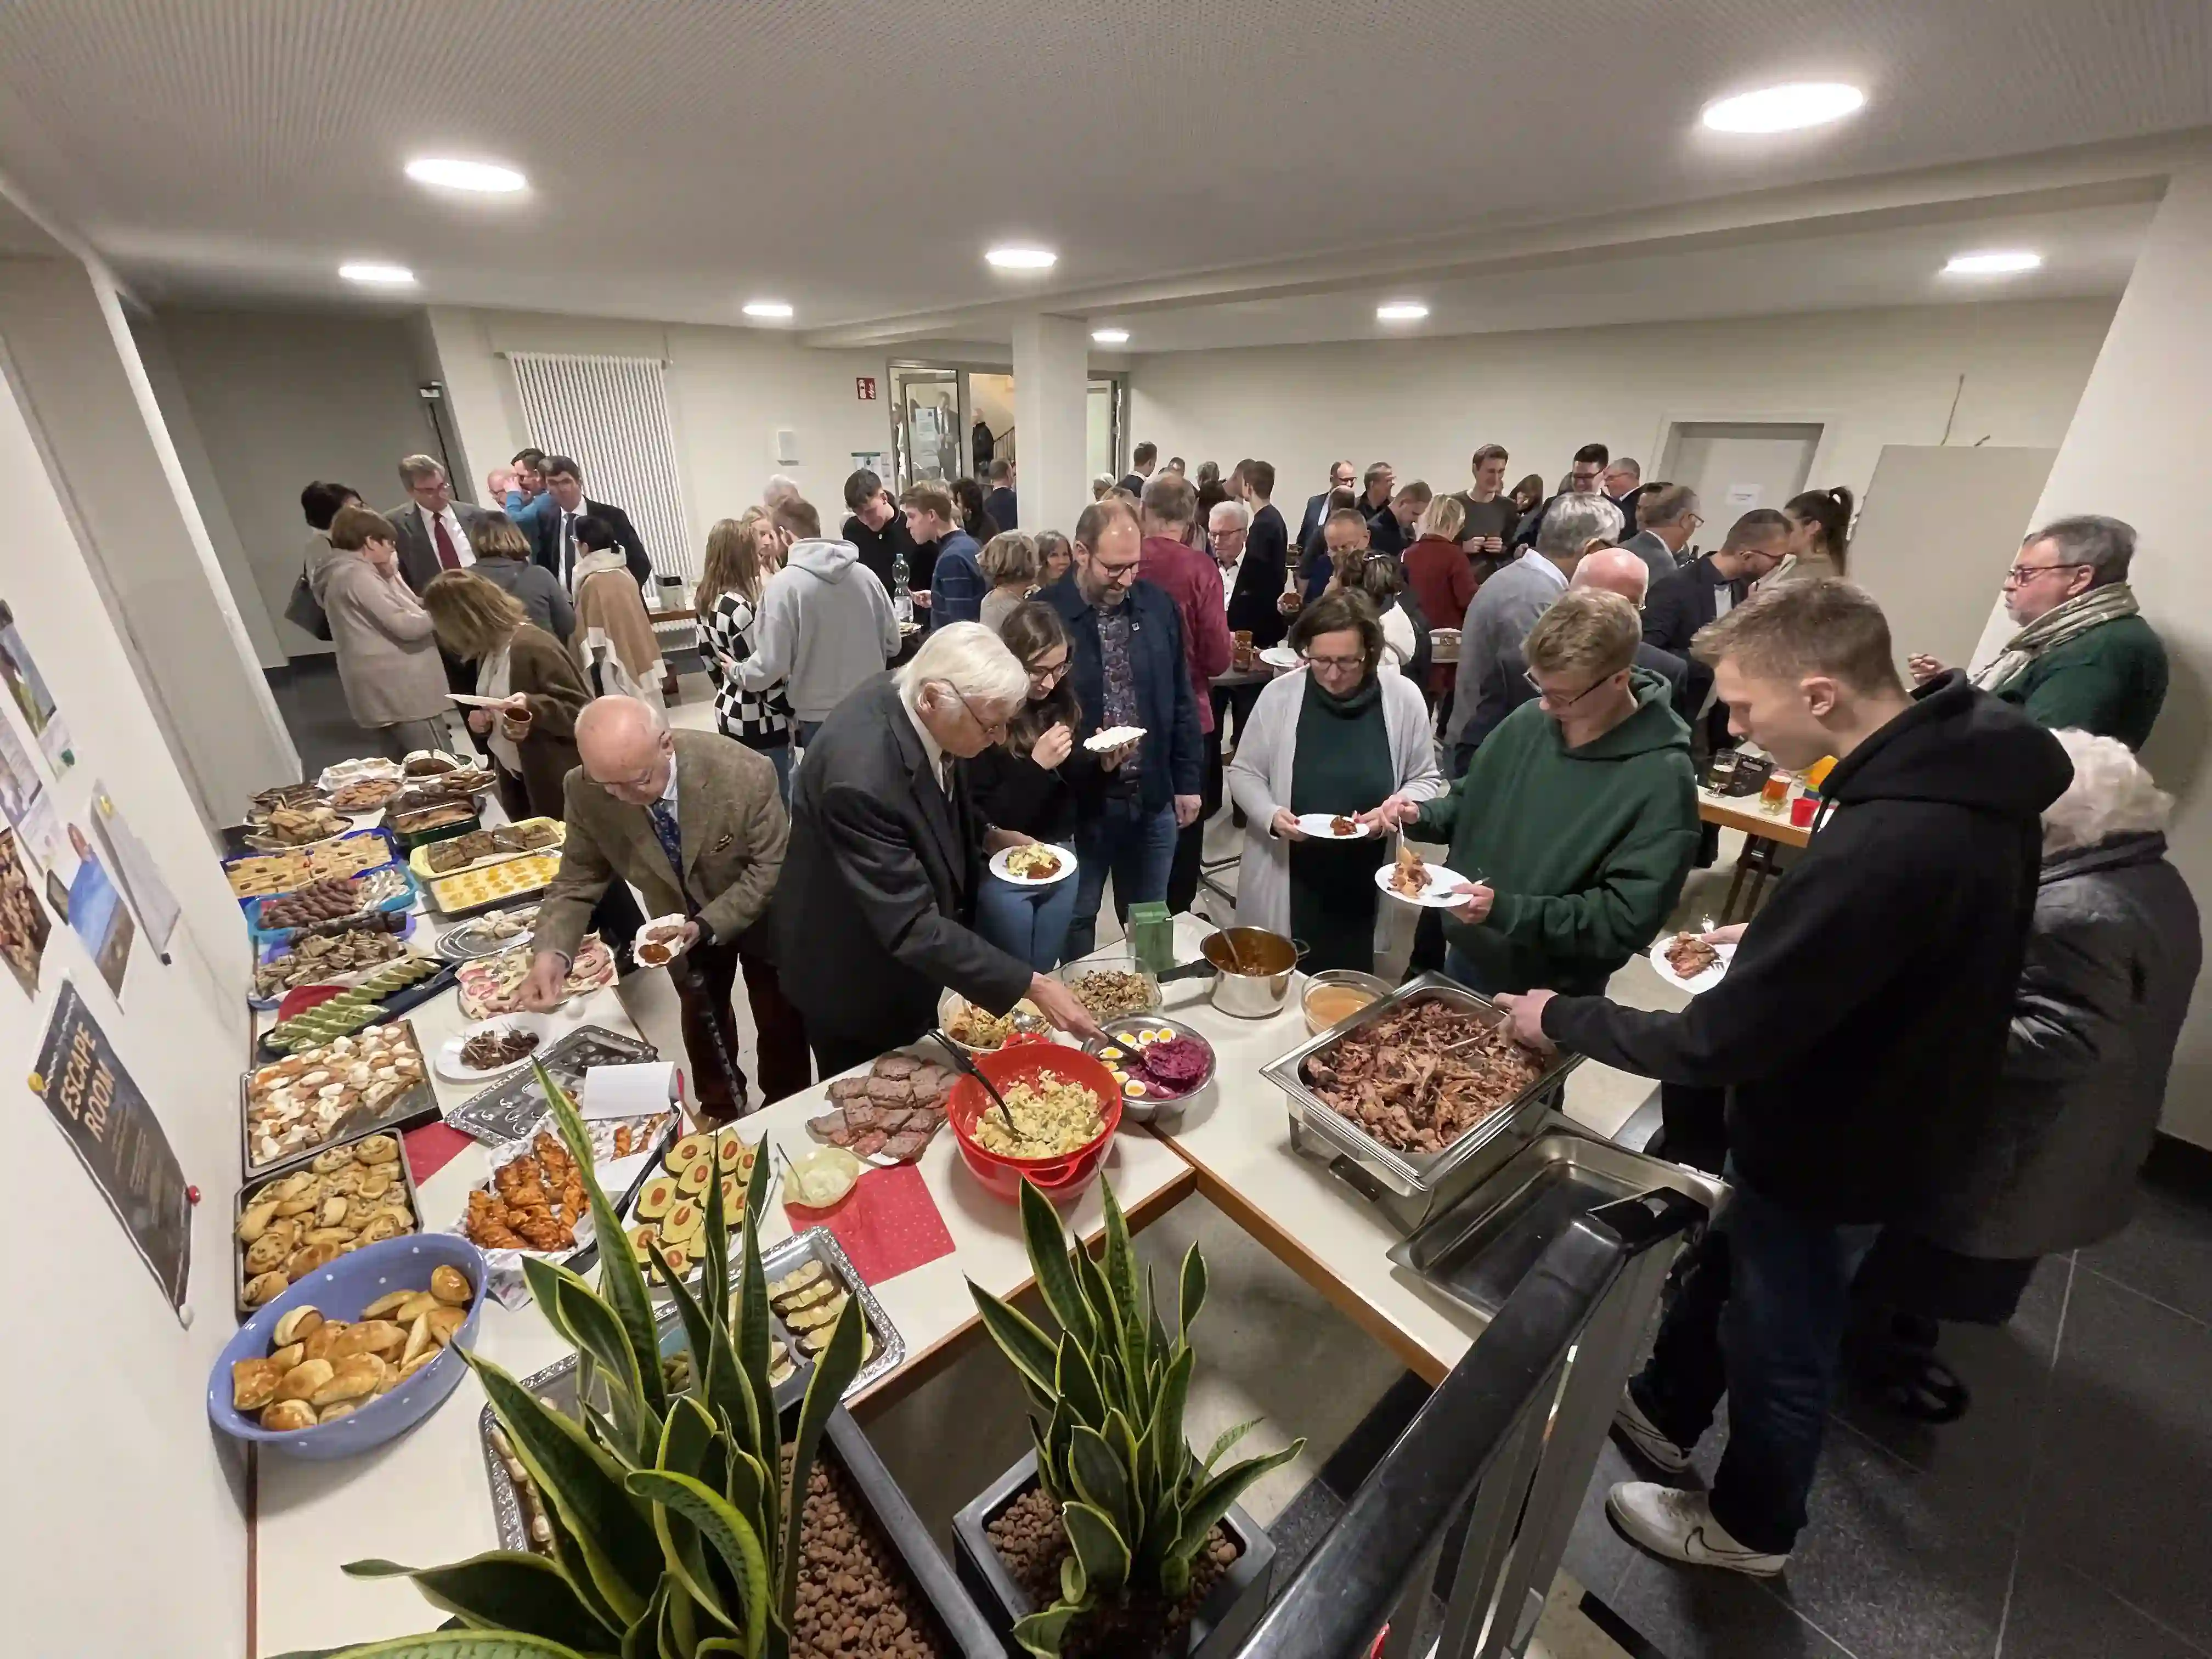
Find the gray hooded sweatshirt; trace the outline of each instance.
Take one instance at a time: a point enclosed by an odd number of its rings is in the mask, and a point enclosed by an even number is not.
[[[795,718],[803,722],[820,722],[849,692],[881,671],[899,648],[899,631],[889,597],[876,574],[857,562],[857,549],[849,542],[810,538],[793,544],[785,568],[769,580],[763,596],[753,654],[737,666],[736,679],[745,690],[759,692],[783,683]]]

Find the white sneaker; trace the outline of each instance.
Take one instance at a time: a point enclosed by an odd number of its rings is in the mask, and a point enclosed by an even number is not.
[[[1629,1450],[1656,1468],[1668,1474],[1680,1474],[1691,1466],[1691,1451],[1671,1440],[1642,1412],[1626,1387],[1613,1421],[1613,1429]]]
[[[1736,1541],[1712,1516],[1708,1495],[1651,1483],[1626,1481],[1612,1486],[1607,1498],[1607,1516],[1626,1537],[1656,1555],[1687,1564],[1712,1566],[1750,1576],[1765,1577],[1779,1574],[1787,1564],[1788,1553],[1767,1553],[1749,1550]]]

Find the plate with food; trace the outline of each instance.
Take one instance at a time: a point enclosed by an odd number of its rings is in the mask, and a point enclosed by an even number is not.
[[[939,1006],[939,1028],[957,1043],[971,1053],[995,1052],[1017,1035],[1048,1035],[1050,1029],[1040,1009],[1024,997],[1004,1015],[994,1015],[949,989],[942,993]]]
[[[557,849],[564,837],[564,827],[558,820],[539,817],[522,820],[490,830],[480,830],[411,849],[407,862],[419,878],[429,879],[463,873],[528,854]]]
[[[323,769],[317,781],[318,787],[324,793],[332,793],[350,783],[374,780],[397,783],[403,775],[400,763],[383,757],[370,757],[335,763]]]
[[[498,954],[529,939],[539,908],[533,903],[480,915],[450,928],[437,940],[436,952],[447,961],[459,962]]]
[[[1686,931],[1664,936],[1655,942],[1649,954],[1653,968],[1668,982],[1696,994],[1717,986],[1726,974],[1736,949],[1735,943],[1713,944],[1698,933]]]
[[[433,1060],[438,1075],[456,1083],[473,1083],[505,1073],[531,1059],[552,1038],[554,1024],[544,1014],[525,1012],[495,1017],[466,1027],[442,1042]]]
[[[419,750],[409,753],[401,763],[401,774],[408,779],[439,776],[467,769],[465,764],[457,756],[445,750]]]
[[[1310,838],[1326,841],[1362,839],[1371,836],[1376,832],[1371,825],[1359,823],[1350,816],[1341,814],[1307,813],[1297,816],[1297,828]]]
[[[1018,847],[1005,848],[994,854],[988,861],[990,872],[1021,887],[1041,887],[1063,882],[1075,872],[1078,860],[1072,850],[1060,846],[1032,842]]]
[[[1106,1040],[1085,1043],[1085,1048],[1101,1060],[1121,1085],[1125,1115],[1140,1121],[1202,1090],[1215,1074],[1216,1057],[1211,1044],[1192,1027],[1154,1014],[1103,1023]]]
[[[279,805],[270,810],[244,837],[245,845],[256,852],[276,852],[331,841],[354,830],[350,818],[325,804],[296,807]]]
[[[397,854],[392,839],[378,828],[364,828],[315,845],[276,852],[234,855],[221,861],[234,893],[237,897],[263,896],[293,892],[317,879],[330,877],[350,877],[393,861]]]
[[[372,911],[324,928],[298,930],[288,943],[270,945],[254,970],[248,1001],[256,1007],[274,1008],[286,992],[309,984],[356,985],[368,972],[409,954],[404,937],[414,929],[415,915],[402,911]]]
[[[493,906],[502,902],[541,891],[550,885],[559,872],[561,860],[557,854],[530,854],[459,874],[433,879],[428,889],[432,902],[444,915],[455,915]]]
[[[521,1011],[520,991],[531,969],[533,952],[527,941],[501,953],[462,963],[458,969],[459,1001],[461,1012],[472,1021]],[[561,995],[563,1002],[591,994],[614,982],[617,973],[611,951],[596,935],[586,935],[577,951]]]
[[[1083,747],[1092,753],[1104,754],[1133,743],[1146,735],[1146,728],[1132,726],[1117,726],[1100,730],[1085,740]]]
[[[338,1256],[380,1240],[419,1231],[418,1200],[398,1134],[380,1131],[324,1146],[310,1162],[240,1189],[233,1228],[237,1250],[235,1299],[241,1318]]]
[[[1270,667],[1283,672],[1293,671],[1300,666],[1300,659],[1295,649],[1286,645],[1277,645],[1258,652],[1258,661]]]
[[[243,1166],[250,1174],[301,1161],[336,1139],[372,1128],[388,1129],[435,1107],[410,1023],[403,1019],[299,1051],[242,1075]]]
[[[1454,908],[1466,902],[1464,896],[1453,890],[1472,879],[1440,865],[1430,864],[1409,846],[1402,844],[1394,863],[1378,866],[1374,873],[1375,884],[1389,896],[1425,908]]]
[[[690,942],[685,936],[690,919],[678,913],[652,919],[642,925],[633,944],[633,954],[639,965],[650,968],[667,965],[688,949]]]
[[[708,1188],[719,1182],[726,1226],[733,1235],[739,1230],[745,1208],[747,1188],[761,1151],[760,1143],[747,1140],[733,1125],[716,1130],[701,1130],[676,1138],[662,1152],[660,1170],[640,1183],[631,1212],[635,1224],[628,1229],[633,1255],[652,1273],[647,1243],[657,1243],[678,1277],[686,1277],[704,1253]]]

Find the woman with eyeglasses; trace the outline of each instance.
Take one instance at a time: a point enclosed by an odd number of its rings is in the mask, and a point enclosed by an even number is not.
[[[1008,722],[1003,741],[963,763],[971,795],[987,823],[1047,844],[1073,848],[1076,807],[1062,769],[1072,751],[1081,711],[1068,678],[1070,641],[1059,616],[1048,605],[1030,601],[1016,605],[998,632],[1028,672],[1027,700]],[[1073,917],[1079,884],[1071,878],[1047,886],[1018,884],[988,872],[977,896],[975,926],[983,937],[1043,973],[1055,966]]]
[[[1278,677],[1261,694],[1226,774],[1231,797],[1246,818],[1246,842],[1239,872],[1237,922],[1302,939],[1311,947],[1304,964],[1309,972],[1330,968],[1372,971],[1378,892],[1372,872],[1388,856],[1387,836],[1373,834],[1341,841],[1307,835],[1298,819],[1370,817],[1384,806],[1407,817],[1445,788],[1429,738],[1426,707],[1416,684],[1403,674],[1382,672],[1385,635],[1374,606],[1364,594],[1339,586],[1304,609],[1290,630],[1289,641],[1304,659],[1304,670]]]

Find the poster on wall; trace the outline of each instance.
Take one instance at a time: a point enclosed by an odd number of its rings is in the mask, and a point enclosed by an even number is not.
[[[95,782],[91,792],[91,811],[88,825],[110,870],[136,914],[149,945],[167,962],[166,949],[180,917],[180,908],[147,848],[131,830],[103,784]]]
[[[5,601],[0,601],[0,676],[57,775],[76,764],[68,729]]]
[[[35,999],[43,951],[51,933],[51,924],[21,856],[18,837],[14,830],[0,830],[0,955],[26,994]]]
[[[69,846],[75,857],[75,870],[68,878],[67,920],[73,932],[76,933],[111,991],[119,998],[137,926],[114,879],[96,854],[84,829],[73,822],[68,828]]]
[[[161,1124],[70,981],[64,980],[30,1081],[174,1308],[182,1309],[187,1291],[191,1251],[191,1218],[187,1181]]]
[[[19,738],[12,722],[0,715],[0,811],[21,835],[21,850],[37,870],[42,872],[52,864],[62,837],[59,820],[46,783],[46,773]]]

